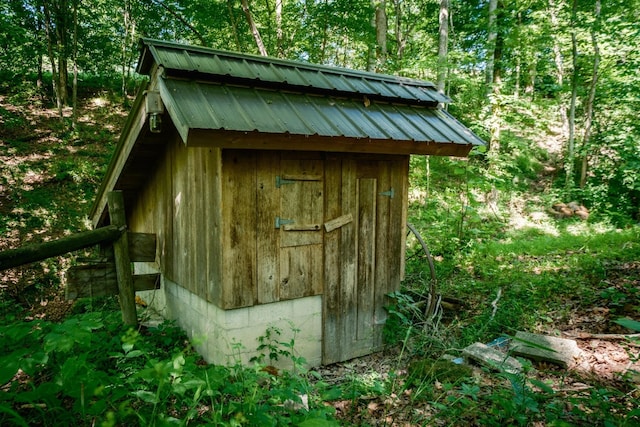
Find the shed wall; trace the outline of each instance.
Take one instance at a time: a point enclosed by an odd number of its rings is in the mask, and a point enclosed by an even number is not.
[[[349,298],[347,294],[376,288],[373,308],[381,310],[384,294],[398,288],[402,273],[408,156],[351,155],[313,152],[234,150],[204,147],[187,147],[175,135],[167,142],[164,155],[131,206],[129,223],[132,230],[155,233],[158,240],[158,261],[161,272],[170,280],[224,310],[318,295],[325,293],[331,306]],[[347,214],[353,218],[352,222],[331,233],[324,231],[325,222]],[[294,222],[277,228],[276,218]],[[394,188],[394,197],[379,195]]]
[[[144,232],[155,233],[157,237],[157,260],[159,269],[165,277],[210,302],[218,303],[223,296],[219,284],[221,280],[221,242],[220,233],[221,211],[221,184],[220,149],[203,147],[187,148],[176,134],[168,140],[157,166],[150,175],[146,184],[142,186],[132,206],[127,207],[129,226],[131,230]]]

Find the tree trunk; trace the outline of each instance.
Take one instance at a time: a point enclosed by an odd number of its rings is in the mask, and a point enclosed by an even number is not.
[[[55,42],[55,37],[53,31],[53,25],[51,17],[51,11],[46,0],[42,3],[45,20],[44,18],[45,29],[47,40],[47,45],[48,55],[50,60],[52,73],[52,84],[55,96],[59,116],[62,121],[63,119],[62,100],[60,88],[60,82],[58,76],[56,64],[56,55],[55,57],[53,46]]]
[[[525,94],[529,95],[533,101],[534,95],[535,83],[537,72],[537,66],[536,62],[532,58],[532,62],[528,66],[527,79],[525,89]]]
[[[165,10],[171,15],[175,18],[183,25],[189,29],[197,38],[202,46],[207,46],[207,42],[200,32],[178,12],[177,12],[163,2],[158,0],[151,0],[151,2],[155,3]]]
[[[79,0],[73,0],[73,48],[72,52],[73,62],[73,75],[72,98],[72,127],[75,131],[77,124],[77,105],[78,75],[77,54],[78,46],[77,48],[78,28],[78,12]]]
[[[121,72],[122,76],[121,87],[121,91],[123,98],[124,103],[126,99],[127,79],[127,75],[126,71],[128,67],[127,60],[127,50],[129,29],[130,15],[130,0],[124,0],[123,9],[123,35],[121,49]]]
[[[437,73],[437,88],[440,93],[445,93],[445,87],[448,67],[447,63],[448,51],[448,43],[449,29],[448,25],[449,21],[449,0],[440,0],[439,19],[439,37],[438,50]]]
[[[371,24],[375,31],[376,36],[375,41],[375,45],[369,47],[369,51],[367,69],[370,71],[376,71],[381,69],[385,64],[387,56],[387,32],[388,28],[387,23],[386,7],[385,0],[371,0],[371,6],[374,12],[374,13],[371,19]]]
[[[377,4],[375,9],[376,31],[377,59],[377,65],[376,70],[384,69],[387,58],[387,32],[388,28],[386,10],[386,3],[384,0],[380,0]]]
[[[236,45],[237,50],[241,51],[241,46],[238,33],[238,29],[236,21],[233,10],[233,5],[232,0],[228,0],[227,3],[227,7],[228,9],[230,22],[232,26],[234,38]]]
[[[284,38],[282,24],[282,11],[283,3],[282,5],[283,0],[276,0],[275,5],[275,10],[276,32],[276,41],[277,53],[278,57],[282,58],[284,57],[283,38]]]
[[[552,36],[553,42],[554,61],[556,66],[556,81],[561,91],[564,85],[564,76],[565,72],[564,67],[564,62],[558,38],[560,31],[558,19],[558,12],[556,2],[556,0],[548,0],[548,9],[552,28],[554,36]],[[568,123],[567,108],[560,95],[558,97],[560,118],[561,118],[564,137],[568,137]]]
[[[600,52],[597,34],[599,30],[601,7],[601,0],[596,0],[594,15],[595,21],[591,29],[591,39],[594,52],[594,59],[591,82],[587,101],[585,109],[585,126],[583,138],[581,170],[580,179],[580,188],[584,188],[586,184],[586,179],[588,167],[588,148],[590,140],[592,126],[594,105],[599,74]]]
[[[490,91],[491,113],[490,137],[489,146],[489,150],[496,154],[500,152],[501,124],[502,69],[503,67],[502,60],[504,40],[502,34],[497,30],[502,4],[497,2],[496,8],[493,12],[494,22],[491,27],[495,33],[493,39],[491,69],[491,79],[487,89]]]
[[[573,186],[574,182],[575,143],[575,120],[577,96],[579,72],[578,67],[577,31],[576,26],[577,4],[577,0],[573,0],[572,5],[571,32],[572,54],[572,64],[573,68],[571,84],[571,95],[569,115],[568,125],[569,129],[569,134],[567,146],[565,154],[565,174],[566,172],[565,186],[566,190],[570,190]]]
[[[259,51],[262,56],[268,56],[268,53],[264,44],[262,38],[256,25],[254,21],[249,7],[248,0],[241,0],[241,4],[253,36]]]
[[[485,81],[487,94],[491,94],[491,84],[493,80],[494,57],[496,41],[498,33],[497,26],[497,14],[498,0],[490,0],[489,3],[487,36],[487,53],[486,60]]]

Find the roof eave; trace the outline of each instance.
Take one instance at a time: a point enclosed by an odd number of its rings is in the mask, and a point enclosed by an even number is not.
[[[107,208],[107,193],[113,190],[118,179],[141,132],[145,125],[147,118],[146,109],[144,101],[145,97],[145,92],[141,89],[132,106],[131,111],[126,121],[106,172],[98,191],[93,205],[89,214],[90,219],[94,228],[104,221]]]
[[[253,132],[203,129],[189,129],[186,146],[201,147],[213,147],[227,149],[279,150],[314,151],[348,153],[363,153],[401,155],[430,155],[460,157],[466,157],[474,146],[470,143],[438,142],[430,141],[405,141],[364,138],[332,137],[313,135],[267,134],[260,132]]]

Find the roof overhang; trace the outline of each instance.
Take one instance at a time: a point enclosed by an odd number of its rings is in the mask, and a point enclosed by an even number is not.
[[[368,145],[361,144],[361,141],[376,141],[382,152],[392,154],[423,154],[456,155],[466,149],[453,150],[457,154],[441,154],[452,150],[438,150],[432,146],[438,144],[468,146],[467,153],[473,145],[482,145],[483,141],[443,109],[370,100],[368,97],[350,98],[304,94],[169,78],[159,78],[158,86],[164,105],[183,140],[187,145],[191,145],[192,135],[196,130],[201,142],[203,131],[228,131],[234,134],[233,139],[237,141],[238,135],[258,133],[267,135],[271,138],[281,135],[308,137],[316,136],[330,138],[319,147],[300,147],[306,143],[290,145],[289,149],[329,151],[342,149],[332,146],[331,138],[352,140],[347,145],[367,152]]]
[[[157,161],[167,140],[180,137],[187,146],[207,146],[225,149],[288,150],[403,155],[414,154],[448,156],[466,156],[472,148],[485,143],[439,105],[450,100],[438,92],[431,83],[418,80],[226,52],[144,39],[138,70],[152,75],[145,91],[141,90],[133,105],[90,214],[94,227],[106,221],[107,192],[114,190],[123,190],[132,196],[145,180],[151,164]],[[150,116],[162,115],[163,129],[161,133],[150,132]]]

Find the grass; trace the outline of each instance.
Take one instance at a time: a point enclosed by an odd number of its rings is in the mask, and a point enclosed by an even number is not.
[[[251,365],[208,366],[194,351],[184,334],[172,323],[132,331],[121,326],[116,302],[110,298],[77,301],[72,307],[59,302],[63,273],[74,257],[56,259],[4,273],[0,278],[0,425],[293,425],[304,426],[353,425],[639,425],[640,392],[633,372],[583,373],[527,363],[523,374],[512,375],[446,361],[443,356],[459,357],[462,348],[477,341],[485,343],[520,330],[558,335],[564,332],[629,333],[615,319],[637,319],[640,311],[640,227],[616,228],[605,214],[594,212],[587,223],[573,218],[556,220],[547,211],[563,194],[554,188],[551,175],[539,175],[550,160],[543,153],[527,154],[530,141],[510,131],[504,144],[517,161],[491,173],[480,158],[464,161],[441,158],[412,157],[409,219],[426,239],[434,259],[439,292],[451,301],[437,317],[425,318],[423,299],[430,277],[424,255],[415,242],[409,238],[404,288],[390,297],[386,352],[366,358],[306,371],[294,356],[295,341],[280,342],[278,330],[267,330],[255,347],[264,354]],[[72,132],[59,121],[35,91],[11,92],[9,86],[0,85],[0,120],[7,131],[0,138],[0,249],[78,231],[87,226],[84,218],[101,179],[125,113],[113,91],[88,90],[83,99],[79,127]],[[632,356],[629,362],[638,362],[637,343],[592,341],[593,345]],[[291,358],[297,370],[274,373],[268,363],[274,357]]]

